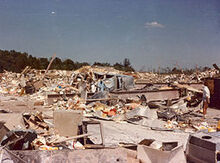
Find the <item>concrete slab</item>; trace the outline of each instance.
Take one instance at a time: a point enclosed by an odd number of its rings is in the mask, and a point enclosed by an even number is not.
[[[21,160],[18,160],[18,157],[22,158],[25,162],[44,163],[66,162],[81,163],[125,163],[129,162],[128,155],[126,151],[122,149],[118,148],[116,149],[99,149],[93,150],[95,149],[79,150],[68,150],[48,151],[43,151],[31,150],[33,151],[27,150],[21,150],[11,151],[15,154],[13,155],[11,154],[6,151],[4,151],[4,153],[3,157],[5,160],[17,162],[21,162]],[[13,156],[16,155],[17,157]]]
[[[138,144],[141,140],[146,139],[154,139],[160,141],[167,142],[176,141],[180,144],[183,144],[185,149],[185,147],[189,136],[189,133],[179,132],[163,131],[159,131],[151,130],[150,128],[139,125],[130,124],[125,122],[119,123],[112,121],[105,121],[101,120],[103,127],[105,135],[105,146],[113,146],[117,145],[121,142]],[[93,134],[89,137],[95,144],[99,144],[100,142],[100,135],[98,126],[88,126],[88,133],[89,133]]]

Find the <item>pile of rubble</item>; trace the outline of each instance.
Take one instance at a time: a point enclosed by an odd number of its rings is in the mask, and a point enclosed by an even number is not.
[[[194,73],[190,75],[183,74],[173,74],[165,75],[167,74],[149,73],[135,73],[138,75],[136,75],[140,80],[137,81],[141,82],[156,83],[171,83],[175,82],[182,83],[195,83],[202,82],[202,80],[203,78],[214,77],[218,74],[218,70],[214,69],[212,69],[202,72],[194,72]]]
[[[3,72],[0,76],[0,128],[1,132],[0,137],[0,141],[2,148],[13,155],[17,160],[22,159],[10,150],[52,150],[101,148],[112,147],[116,145],[105,139],[103,131],[103,121],[110,121],[120,124],[126,123],[141,126],[156,131],[163,131],[193,133],[203,130],[210,132],[216,132],[216,121],[205,122],[201,113],[202,90],[201,78],[213,76],[217,74],[218,70],[209,70],[206,72],[197,73],[190,75],[179,74],[169,75],[160,75],[156,74],[135,72],[131,73],[123,72],[111,68],[93,67],[87,66],[75,71],[47,70],[34,70],[27,66],[22,73]],[[170,151],[170,156],[174,149],[183,151],[183,147],[175,142],[167,145],[166,142],[161,142],[146,140],[137,144],[128,145],[129,142],[118,142],[117,146],[129,147],[136,146],[141,155],[137,157],[140,160],[150,160],[142,153],[147,150],[151,150]],[[93,135],[88,132],[91,125],[99,125],[100,135]],[[27,107],[27,109],[12,109],[19,106],[21,108]],[[181,155],[177,158],[184,160],[185,156]],[[10,119],[14,119],[13,123]]]

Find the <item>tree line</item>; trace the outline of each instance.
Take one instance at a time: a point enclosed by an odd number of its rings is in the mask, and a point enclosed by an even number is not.
[[[49,63],[51,58],[37,57],[32,56],[25,52],[18,52],[14,50],[9,50],[11,51],[5,50],[0,50],[0,72],[3,72],[4,70],[8,71],[17,72],[21,72],[26,66],[30,66],[31,68],[38,69],[46,69]],[[50,68],[50,69],[65,70],[75,70],[81,68],[82,66],[86,66],[90,65],[90,64],[86,62],[82,62],[82,63],[68,59],[63,60],[58,57],[56,57],[53,62]],[[114,63],[116,64],[104,63],[96,62],[91,65],[104,66],[109,66],[113,67],[118,70],[125,71],[135,71],[131,64],[129,59],[125,58],[123,62],[124,63]]]

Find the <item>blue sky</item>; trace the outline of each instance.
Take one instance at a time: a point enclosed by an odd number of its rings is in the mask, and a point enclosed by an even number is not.
[[[115,63],[116,62],[122,62],[124,58],[129,58],[132,64],[136,69],[152,67],[173,67],[176,63],[182,67],[206,66],[210,66],[214,63],[220,64],[220,0],[0,0],[0,49],[21,51],[26,52],[34,56],[45,57],[49,57],[56,53],[58,57],[64,59],[69,58],[75,61],[85,61],[91,63],[95,61]]]

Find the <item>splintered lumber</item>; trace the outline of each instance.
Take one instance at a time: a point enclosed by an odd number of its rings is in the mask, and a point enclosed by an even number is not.
[[[183,88],[193,92],[200,93],[204,93],[202,91],[194,88],[190,86],[181,84],[173,84],[173,86],[175,86],[179,88]]]
[[[24,70],[22,71],[20,75],[27,73],[31,68],[30,66],[26,66]]]
[[[58,140],[56,140],[49,143],[52,143],[56,144],[61,143],[67,141],[68,141],[81,138],[91,136],[91,134],[81,134],[83,135],[71,136],[73,137],[63,138],[63,137]]]
[[[105,101],[118,100],[118,98],[103,98],[99,99],[86,99],[86,102],[90,102],[101,101]]]
[[[52,57],[52,58],[46,70],[43,78],[44,78],[48,71],[50,67],[56,56],[56,55],[55,53]]]
[[[216,70],[220,71],[220,68],[216,65],[218,64],[213,64],[213,66]]]

